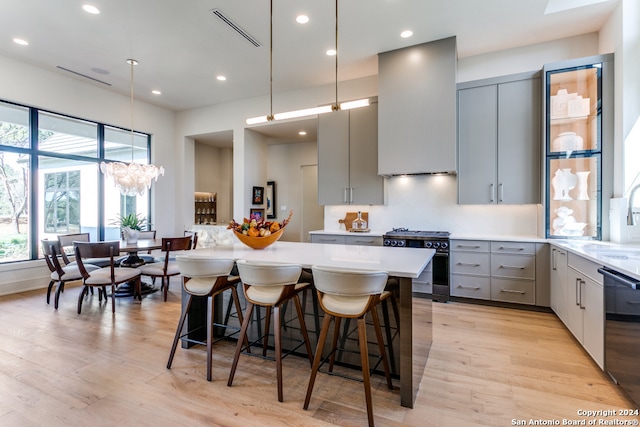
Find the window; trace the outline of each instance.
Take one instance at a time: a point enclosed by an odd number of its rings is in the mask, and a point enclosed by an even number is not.
[[[148,163],[150,135],[120,129],[102,124],[0,101],[0,263],[34,259],[39,257],[41,238],[56,239],[56,235],[80,232],[88,232],[92,241],[119,238],[119,229],[113,222],[119,213],[138,213],[149,218],[149,196],[124,197],[99,171],[99,163],[104,160],[117,160],[127,162]]]
[[[60,172],[45,174],[44,203],[44,229],[46,233],[65,234],[80,232],[80,171],[76,171]]]

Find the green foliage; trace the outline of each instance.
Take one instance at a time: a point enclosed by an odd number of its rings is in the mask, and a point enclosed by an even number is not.
[[[23,260],[28,258],[27,234],[20,234],[18,235],[10,235],[0,236],[0,262],[4,262],[16,260]]]
[[[128,228],[139,231],[143,229],[142,228],[147,226],[147,221],[146,217],[142,217],[141,214],[133,214],[133,213],[123,216],[118,214],[118,220],[111,224],[113,225],[117,225],[121,228]]]

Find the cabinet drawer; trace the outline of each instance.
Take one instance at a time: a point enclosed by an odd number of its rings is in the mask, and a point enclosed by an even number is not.
[[[491,278],[491,299],[495,301],[511,302],[525,304],[535,304],[535,282],[527,280],[517,280],[511,279]]]
[[[381,236],[352,235],[354,236],[346,236],[346,244],[351,245],[374,246],[383,246],[383,240]]]
[[[450,252],[450,271],[453,273],[459,273],[481,275],[489,276],[490,272],[490,253],[459,252]]]
[[[496,241],[491,243],[491,253],[526,254],[535,255],[536,247],[535,243],[525,242],[507,242]]]
[[[450,243],[450,251],[461,251],[484,252],[489,252],[490,248],[490,241],[458,240],[452,240]]]
[[[535,279],[535,256],[529,255],[491,254],[491,276],[496,277],[520,278],[531,279]]]
[[[597,283],[601,285],[603,284],[603,276],[597,271],[601,266],[590,261],[569,251],[567,261],[568,265],[574,269],[585,275]]]
[[[472,298],[489,300],[491,296],[490,281],[490,277],[469,276],[465,275],[451,274],[450,292],[452,296]]]
[[[313,234],[311,237],[311,243],[338,244],[346,244],[346,240],[347,236],[339,235],[322,235]]]

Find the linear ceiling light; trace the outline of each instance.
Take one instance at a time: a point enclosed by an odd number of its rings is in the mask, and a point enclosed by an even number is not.
[[[245,124],[250,125],[264,123],[271,121],[283,120],[303,117],[327,113],[334,111],[358,108],[367,106],[371,103],[368,98],[340,103],[338,100],[338,36],[338,0],[335,0],[335,91],[335,103],[331,105],[327,105],[303,109],[280,113],[273,114],[272,101],[273,97],[272,82],[272,70],[273,32],[273,1],[271,0],[270,5],[270,114],[246,119]]]

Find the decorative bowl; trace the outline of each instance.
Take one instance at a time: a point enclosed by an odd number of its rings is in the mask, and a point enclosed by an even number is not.
[[[283,235],[284,227],[279,230],[270,234],[269,236],[259,237],[254,237],[242,234],[234,230],[233,231],[236,237],[243,243],[253,249],[263,249],[269,246],[277,241]]]

